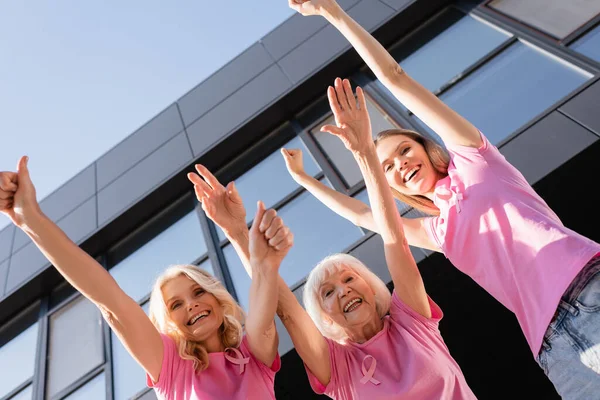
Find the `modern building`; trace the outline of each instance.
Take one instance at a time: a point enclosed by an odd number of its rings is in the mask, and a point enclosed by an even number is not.
[[[223,234],[205,217],[185,176],[197,161],[207,165],[224,182],[235,180],[247,207],[249,222],[258,198],[277,210],[295,234],[295,245],[281,268],[281,275],[299,297],[307,273],[323,257],[336,251],[353,253],[389,283],[380,237],[357,227],[328,210],[289,177],[278,149],[283,146],[304,149],[306,170],[335,189],[367,201],[360,173],[339,141],[317,129],[331,118],[324,91],[337,75],[365,88],[375,132],[397,126],[411,128],[436,137],[415,115],[394,100],[338,32],[319,17],[294,15],[122,141],[42,201],[41,207],[82,248],[104,265],[128,294],[146,308],[152,281],[169,263],[194,263],[218,275],[242,305],[246,305],[250,281]],[[384,44],[409,73],[448,104],[476,124],[527,179],[570,228],[600,242],[598,201],[593,194],[600,170],[600,1],[532,0],[455,1],[443,0],[340,0],[345,9]],[[0,231],[0,399],[155,399],[145,385],[144,374],[112,334],[96,308],[66,283],[22,232],[10,226]],[[559,398],[530,353],[514,316],[466,276],[455,269],[443,255],[413,248],[430,295],[446,313],[439,327],[452,354],[461,366],[472,389],[480,399],[552,399]],[[301,361],[284,329],[280,329],[282,366],[275,382],[278,399],[319,399],[310,389]],[[399,205],[403,213],[413,215],[415,211]]]

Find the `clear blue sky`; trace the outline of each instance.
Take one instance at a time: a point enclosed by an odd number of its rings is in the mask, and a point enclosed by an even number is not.
[[[0,170],[13,170],[18,159],[23,154],[29,155],[31,174],[41,200],[155,115],[293,14],[285,0],[262,0],[254,1],[232,0],[204,1],[109,0],[97,1],[65,0],[55,2],[0,1]],[[8,223],[8,219],[0,215],[0,228]]]

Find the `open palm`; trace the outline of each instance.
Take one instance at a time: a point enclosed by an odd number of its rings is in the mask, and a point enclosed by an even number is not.
[[[246,212],[241,198],[233,182],[224,187],[212,173],[204,166],[197,164],[196,169],[198,173],[188,173],[188,179],[194,184],[194,188],[198,201],[202,203],[202,208],[208,217],[227,234],[232,232],[238,229],[246,227]]]
[[[353,95],[350,83],[347,79],[343,80],[336,78],[334,85],[336,87],[329,87],[327,92],[330,105],[335,119],[336,125],[326,125],[321,127],[321,131],[327,132],[339,137],[342,141],[347,149],[351,151],[360,153],[366,149],[373,143],[370,120],[366,106],[366,101],[362,89],[357,86],[357,100]]]

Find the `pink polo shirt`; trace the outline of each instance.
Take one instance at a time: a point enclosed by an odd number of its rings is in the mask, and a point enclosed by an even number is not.
[[[224,399],[239,400],[274,400],[274,381],[275,373],[280,369],[280,358],[278,353],[270,369],[251,354],[245,335],[238,349],[229,349],[225,352],[209,353],[209,367],[205,370],[197,373],[193,370],[193,361],[180,359],[175,342],[167,335],[161,334],[164,350],[162,366],[158,382],[154,383],[147,374],[147,387],[153,387],[159,399],[168,400],[220,400]]]
[[[538,354],[544,334],[556,310],[561,297],[576,275],[594,255],[600,252],[599,244],[565,227],[556,215],[533,189],[519,171],[505,160],[504,156],[482,135],[483,145],[479,148],[446,144],[450,155],[449,176],[439,181],[435,187],[434,202],[440,210],[440,216],[429,218],[425,225],[430,237],[457,268],[469,276],[516,315],[534,357]]]
[[[461,370],[450,354],[438,330],[438,325],[443,315],[441,309],[429,298],[432,316],[428,319],[413,311],[399,299],[394,291],[389,314],[383,318],[384,328],[365,343],[347,342],[343,344],[327,339],[329,349],[331,372],[330,382],[325,386],[306,368],[311,386],[316,393],[325,394],[336,400],[471,400],[476,398],[468,386]]]

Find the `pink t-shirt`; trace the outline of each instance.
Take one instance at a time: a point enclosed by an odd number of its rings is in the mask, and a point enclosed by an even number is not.
[[[164,348],[163,360],[158,382],[153,383],[151,378],[147,375],[147,387],[153,387],[159,399],[168,400],[220,400],[224,399],[239,400],[264,400],[275,399],[274,390],[274,381],[275,373],[280,369],[280,358],[278,353],[270,369],[251,354],[245,334],[238,349],[229,349],[225,352],[209,353],[209,366],[206,370],[196,373],[193,368],[193,362],[180,358],[175,342],[167,335],[161,334]]]
[[[389,314],[383,318],[384,326],[382,330],[366,342],[361,344],[352,342],[340,343],[327,339],[329,349],[331,372],[330,382],[326,387],[306,368],[311,386],[316,393],[325,394],[334,399],[343,400],[395,400],[399,399],[412,400],[468,400],[477,399],[467,384],[460,368],[450,354],[439,332],[438,325],[443,314],[440,308],[429,298],[432,316],[429,320],[415,312],[402,302],[394,292]]]
[[[544,334],[555,312],[562,295],[577,274],[594,255],[600,252],[599,244],[565,227],[556,215],[533,189],[519,171],[505,160],[504,156],[482,134],[483,144],[478,148],[446,144],[450,155],[449,176],[439,181],[435,187],[434,202],[440,209],[440,216],[430,218],[425,225],[429,236],[457,268],[469,276],[516,315],[533,355],[538,354]]]

